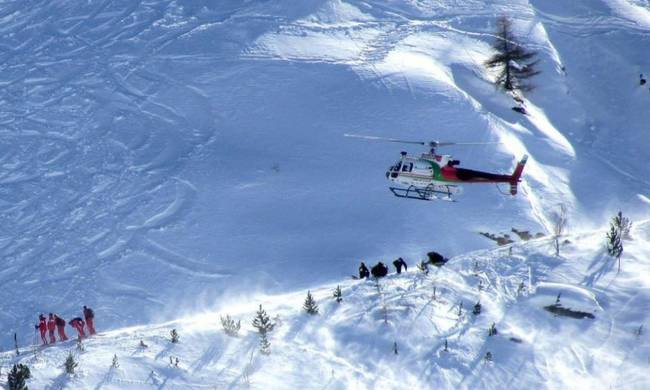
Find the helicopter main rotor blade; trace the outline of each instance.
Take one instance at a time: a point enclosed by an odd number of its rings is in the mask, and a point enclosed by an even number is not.
[[[484,145],[497,144],[501,144],[501,142],[442,142],[432,141],[430,144],[433,146],[441,146],[462,145]]]
[[[347,133],[343,136],[347,137],[363,139],[376,141],[380,141],[400,143],[409,144],[414,144],[432,147],[432,148],[436,147],[456,145],[479,145],[500,144],[500,142],[454,142],[424,141],[417,141],[403,140],[391,138],[365,135],[347,134]]]
[[[345,133],[344,136],[347,137],[363,139],[370,140],[379,141],[392,142],[409,144],[426,145],[430,144],[428,142],[418,141],[401,140],[397,139],[382,137],[364,135],[350,134]]]

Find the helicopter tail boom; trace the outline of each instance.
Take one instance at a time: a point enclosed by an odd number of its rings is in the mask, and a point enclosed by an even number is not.
[[[522,159],[517,165],[512,175],[511,176],[510,187],[510,191],[511,195],[516,195],[517,191],[517,184],[521,181],[520,178],[522,174],[525,165],[527,161],[528,157],[527,155],[524,155]]]

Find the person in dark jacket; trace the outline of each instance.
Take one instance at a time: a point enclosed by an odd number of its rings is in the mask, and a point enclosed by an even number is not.
[[[56,325],[59,336],[60,341],[64,341],[68,340],[68,339],[65,333],[65,329],[64,329],[66,324],[65,320],[58,316],[59,315],[54,314],[54,318],[55,324]]]
[[[83,328],[84,328],[85,323],[84,322],[80,317],[76,317],[69,321],[69,323],[73,328],[77,330],[79,338],[85,338],[86,336]]]
[[[381,262],[377,262],[379,263],[372,267],[371,272],[372,276],[377,278],[386,276],[388,272],[388,267],[387,267]]]
[[[433,251],[427,253],[427,257],[428,257],[431,264],[439,267],[446,263],[448,260],[438,253]]]
[[[88,329],[90,335],[92,335],[96,334],[94,326],[94,313],[92,309],[86,306],[83,306],[83,311],[84,317],[86,321],[86,325]]]
[[[370,273],[364,262],[361,262],[361,264],[359,268],[359,279],[368,278],[370,274]]]
[[[403,267],[405,272],[407,271],[407,265],[403,258],[399,257],[398,259],[393,262],[394,267],[395,265],[396,271],[399,275],[401,272],[402,267]]]

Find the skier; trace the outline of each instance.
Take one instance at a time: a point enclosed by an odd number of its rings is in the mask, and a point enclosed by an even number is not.
[[[77,330],[79,338],[85,338],[86,336],[83,328],[85,324],[83,320],[79,317],[76,317],[69,321],[69,324],[76,330]]]
[[[58,316],[59,315],[54,314],[54,319],[58,332],[60,341],[64,341],[68,340],[68,339],[65,333],[65,329],[64,329],[66,324],[65,320]]]
[[[388,272],[388,268],[381,262],[377,262],[379,263],[372,267],[371,272],[372,276],[377,278],[386,276]]]
[[[56,327],[55,322],[55,320],[53,316],[53,313],[49,313],[48,319],[47,322],[47,328],[49,333],[50,343],[52,344],[56,343],[56,339],[55,336],[54,331]]]
[[[83,306],[83,311],[84,317],[86,321],[86,325],[88,329],[90,335],[94,335],[96,332],[95,333],[94,322],[94,313],[92,309],[87,307],[88,306]]]
[[[399,275],[401,272],[402,267],[404,267],[404,270],[406,273],[407,269],[407,265],[403,258],[399,257],[398,259],[393,262],[394,267],[395,265],[396,271]]]
[[[35,328],[39,330],[41,338],[43,345],[47,345],[46,333],[47,329],[47,325],[45,316],[41,313],[40,315],[39,313],[39,324],[35,326],[37,327]]]
[[[361,262],[361,264],[359,268],[359,279],[368,278],[370,274],[368,269],[364,263],[365,262]]]

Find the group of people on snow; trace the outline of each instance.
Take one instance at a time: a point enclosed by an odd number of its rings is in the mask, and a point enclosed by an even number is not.
[[[43,345],[56,343],[55,330],[57,330],[59,337],[59,341],[66,341],[68,338],[65,333],[66,320],[53,313],[50,313],[47,319],[43,313],[39,314],[39,323],[35,327],[40,333],[40,335]],[[86,333],[83,327],[87,328],[89,335],[94,335],[96,332],[94,326],[94,313],[92,309],[86,306],[83,306],[83,314],[84,320],[80,317],[75,317],[67,323],[76,330],[79,338],[86,338]],[[47,336],[49,332],[49,341],[48,343]]]
[[[381,262],[379,262],[369,270],[363,261],[361,263],[359,269],[359,279],[367,278],[371,275],[377,278],[386,276],[388,273],[388,267]],[[393,266],[394,265],[398,274],[402,272],[402,267],[406,272],[408,267],[406,263],[402,257],[400,257],[393,262]]]

